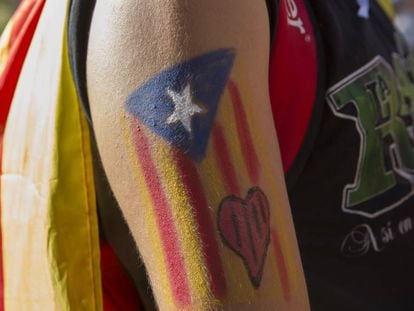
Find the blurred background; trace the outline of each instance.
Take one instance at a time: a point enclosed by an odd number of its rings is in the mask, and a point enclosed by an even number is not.
[[[392,0],[397,12],[396,24],[406,36],[411,47],[414,48],[414,0]],[[18,5],[21,0],[0,0],[0,34],[5,26],[9,18]]]
[[[16,8],[20,1],[21,0],[0,0],[0,33],[3,30],[8,20],[13,12]]]
[[[414,51],[414,0],[398,0],[394,2],[396,10],[398,14],[396,19],[396,23],[400,30],[405,34],[409,44]]]

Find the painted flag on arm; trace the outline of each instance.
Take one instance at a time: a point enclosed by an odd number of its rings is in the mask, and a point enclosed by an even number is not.
[[[199,56],[160,72],[137,89],[126,99],[127,122],[123,128],[130,150],[132,167],[137,167],[135,174],[143,206],[149,209],[146,222],[152,241],[158,273],[149,276],[162,288],[163,296],[171,305],[180,308],[190,307],[194,301],[216,301],[218,306],[226,301],[233,303],[243,303],[254,300],[259,289],[270,295],[280,292],[283,299],[289,300],[291,271],[282,257],[291,251],[284,242],[277,241],[278,251],[268,252],[270,237],[279,237],[283,234],[271,234],[270,215],[266,214],[261,220],[253,224],[257,201],[267,205],[267,197],[255,186],[259,184],[274,185],[274,176],[261,169],[260,161],[271,161],[264,152],[263,132],[258,130],[250,107],[243,102],[238,85],[231,77],[240,77],[235,71],[236,53],[231,49],[223,49]],[[220,232],[219,207],[227,199],[238,196],[237,203],[225,205],[236,208],[234,229],[243,228],[242,240],[251,238],[262,239],[257,243],[244,244],[243,251],[236,253],[225,247],[226,242],[235,240],[224,236],[233,229]],[[267,262],[268,269],[277,270],[281,285],[275,280],[261,280]],[[270,203],[278,202],[278,197],[274,190],[269,196]],[[254,226],[264,235],[253,233]],[[249,217],[242,216],[245,210],[249,210]],[[283,233],[285,223],[279,227]],[[252,283],[248,287],[239,285]],[[243,259],[236,260],[235,255]],[[227,212],[221,214],[232,216]]]
[[[201,161],[204,156],[220,99],[229,77],[234,59],[234,50],[221,50],[194,59],[165,71],[147,82],[129,97],[126,103],[126,109],[133,117],[131,124],[132,139],[141,165],[142,174],[146,181],[151,198],[149,204],[153,206],[155,221],[159,231],[153,236],[159,236],[166,262],[166,268],[173,299],[181,306],[190,305],[191,296],[223,296],[225,292],[225,282],[212,222],[208,210],[208,204],[195,165],[191,160]],[[168,155],[164,157],[158,152],[154,153],[145,134],[140,132],[143,126],[161,137],[168,146]],[[175,185],[181,185],[185,191],[176,191]],[[192,265],[191,278],[187,270]],[[184,216],[176,219],[177,214]],[[190,184],[192,189],[186,189]],[[199,235],[199,241],[194,240]]]

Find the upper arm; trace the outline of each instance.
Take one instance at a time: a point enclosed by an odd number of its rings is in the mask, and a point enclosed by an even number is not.
[[[162,309],[190,307],[204,309],[224,307],[239,309],[243,306],[266,309],[275,307],[305,310],[307,305],[306,291],[289,208],[268,93],[269,29],[265,1],[259,0],[142,0],[104,1],[97,1],[90,35],[87,66],[88,88],[93,122],[99,149],[108,178],[145,262],[158,305]]]

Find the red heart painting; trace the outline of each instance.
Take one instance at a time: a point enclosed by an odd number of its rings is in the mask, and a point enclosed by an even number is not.
[[[249,276],[254,287],[258,288],[261,282],[265,260],[270,239],[270,211],[268,199],[264,193],[260,188],[256,187],[249,190],[247,196],[244,200],[233,195],[225,198],[219,206],[218,217],[218,226],[223,240],[232,250],[242,258],[248,271]]]

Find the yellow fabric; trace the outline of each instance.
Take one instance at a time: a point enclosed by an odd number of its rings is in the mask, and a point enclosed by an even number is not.
[[[66,19],[69,0],[47,1],[22,71],[10,112],[5,132],[1,182],[2,192],[1,198],[5,289],[5,311],[58,310],[102,310],[102,298],[100,273],[99,242],[91,155],[87,125],[80,108],[70,73],[66,42]]]
[[[395,13],[392,2],[391,0],[378,0],[379,3],[390,18],[393,20],[395,16]]]

